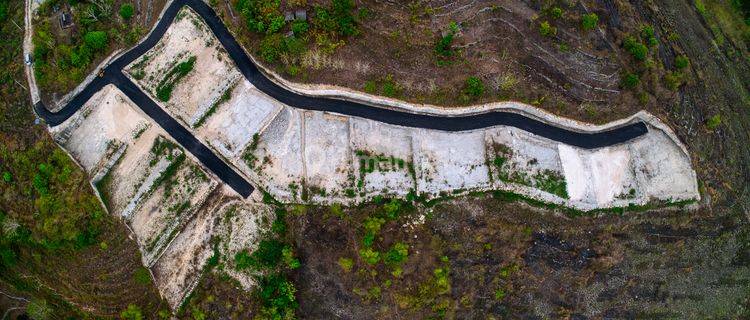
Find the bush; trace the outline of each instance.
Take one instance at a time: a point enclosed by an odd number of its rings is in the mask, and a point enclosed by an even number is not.
[[[380,256],[379,252],[375,251],[371,248],[368,247],[360,250],[360,257],[367,263],[371,265],[377,264],[380,260]]]
[[[298,37],[303,35],[307,32],[309,28],[309,24],[305,21],[299,21],[299,20],[292,23],[292,30],[295,36]]]
[[[255,32],[260,33],[272,34],[275,33],[284,27],[285,23],[284,17],[279,10],[280,0],[256,1],[258,0],[238,0],[236,6],[237,10],[241,13],[244,18],[249,29]]]
[[[664,81],[666,86],[671,90],[675,90],[679,88],[679,86],[681,86],[683,82],[683,74],[679,72],[668,72],[664,77]]]
[[[476,100],[484,94],[485,88],[482,80],[477,77],[471,76],[473,77],[468,77],[465,81],[463,92],[470,100]]]
[[[262,307],[260,311],[260,318],[265,319],[294,319],[294,313],[298,306],[295,295],[296,289],[293,283],[289,281],[281,274],[273,274],[264,276],[259,279],[259,285],[257,292],[262,302]]]
[[[649,46],[654,46],[658,44],[658,42],[655,36],[655,31],[653,27],[649,25],[644,25],[641,29],[641,37],[647,42]]]
[[[706,124],[708,128],[708,129],[713,130],[717,129],[722,122],[722,120],[720,114],[716,114],[707,120]]]
[[[354,0],[333,0],[332,3],[333,9],[333,13],[338,27],[338,31],[340,35],[346,36],[350,36],[355,35],[359,33],[353,16],[352,15],[352,11],[354,8]]]
[[[623,76],[622,81],[622,85],[624,88],[631,89],[637,87],[640,82],[639,76],[636,74],[630,73],[628,73]]]
[[[4,0],[0,1],[0,21],[4,21],[7,17],[8,13],[8,1]]]
[[[550,16],[555,19],[558,19],[562,17],[563,13],[563,12],[562,8],[558,7],[554,7],[550,9]]]
[[[277,266],[283,255],[284,244],[276,240],[262,240],[259,244],[258,248],[251,254],[248,254],[245,250],[238,252],[235,256],[235,266],[237,270],[243,270],[251,268],[257,269],[264,268],[273,268]]]
[[[151,278],[150,274],[147,269],[143,267],[139,267],[135,272],[134,274],[134,278],[136,282],[143,285],[147,285],[151,283]]]
[[[393,245],[391,249],[386,253],[385,258],[385,262],[389,264],[399,264],[406,260],[408,253],[408,245],[400,242]]]
[[[675,58],[675,67],[679,69],[683,69],[687,67],[689,65],[689,61],[687,57],[683,55],[680,55]]]
[[[129,20],[134,14],[134,7],[131,3],[126,3],[121,6],[119,12],[120,16],[125,20]]]
[[[290,269],[296,269],[300,267],[301,265],[300,261],[294,256],[293,250],[291,246],[287,245],[282,249],[282,258],[286,266]]]
[[[53,310],[45,300],[41,299],[34,299],[26,305],[26,313],[28,317],[34,320],[44,320],[49,319],[52,314]],[[124,318],[130,320],[139,320],[142,318]]]
[[[454,22],[450,22],[449,29],[447,33],[439,39],[435,46],[434,52],[440,57],[448,58],[454,56],[455,52],[452,48],[453,41],[456,34],[458,30],[458,25]]]
[[[557,28],[553,26],[547,21],[542,21],[544,22],[540,23],[539,29],[539,33],[543,36],[547,37],[551,37],[555,36],[557,32]]]
[[[595,13],[589,13],[591,14],[586,14],[582,16],[581,25],[583,30],[591,30],[597,27],[597,26],[599,19],[598,15]]]
[[[351,258],[347,258],[341,257],[338,261],[339,266],[346,272],[350,272],[352,270],[354,262],[353,261]]]
[[[126,320],[139,320],[143,319],[142,311],[141,310],[138,306],[133,304],[129,304],[126,310],[122,311],[120,315],[120,317]]]
[[[645,60],[648,53],[648,48],[634,37],[629,35],[623,42],[623,46],[636,60],[641,61]]]
[[[276,61],[282,52],[282,48],[283,40],[282,35],[277,34],[267,36],[261,41],[260,46],[259,53],[262,58],[267,62],[271,63]]]
[[[90,48],[94,51],[99,51],[106,48],[108,43],[108,37],[106,32],[102,31],[88,31],[84,36],[84,44]]]
[[[171,94],[173,89],[175,85],[178,81],[189,73],[193,69],[195,62],[197,58],[195,56],[191,56],[188,60],[182,62],[173,67],[156,87],[156,94],[158,99],[165,102],[171,98]]]

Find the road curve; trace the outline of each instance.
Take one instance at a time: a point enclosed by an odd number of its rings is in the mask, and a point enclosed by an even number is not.
[[[57,126],[73,115],[97,92],[108,84],[114,84],[168,133],[222,180],[246,198],[252,191],[253,187],[161,108],[147,95],[123,74],[123,69],[157,44],[183,6],[189,6],[203,18],[241,72],[258,90],[287,105],[299,109],[331,112],[349,116],[359,117],[400,126],[448,131],[464,131],[501,125],[515,127],[549,139],[570,145],[588,149],[604,147],[625,142],[647,133],[647,126],[642,122],[632,123],[604,131],[590,133],[571,130],[530,118],[518,113],[503,111],[490,111],[485,113],[459,116],[447,116],[420,114],[369,105],[352,101],[302,95],[285,89],[265,76],[251,60],[214,11],[202,0],[175,0],[165,11],[161,19],[146,39],[110,63],[103,71],[102,76],[97,77],[67,103],[59,112],[51,113],[40,101],[34,105],[35,112],[50,126]]]

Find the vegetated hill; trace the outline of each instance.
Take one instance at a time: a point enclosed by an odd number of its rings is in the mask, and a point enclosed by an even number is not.
[[[136,244],[128,235],[126,228],[115,218],[107,214],[93,194],[86,175],[52,140],[43,124],[36,124],[29,101],[28,85],[25,79],[22,53],[24,6],[22,1],[0,0],[1,47],[0,64],[0,172],[2,176],[0,183],[0,290],[0,309],[11,318],[25,313],[33,319],[63,318],[69,316],[80,318],[95,316],[117,316],[130,305],[138,306],[144,315],[152,319],[163,306],[147,270],[142,268]]]
[[[96,66],[114,51],[132,46],[145,36],[156,21],[164,6],[165,0],[83,0],[77,1],[55,0],[46,0],[41,2],[33,18],[34,30],[33,40],[34,46],[34,64],[37,83],[40,89],[42,99],[48,107],[52,108],[59,99],[69,92],[94,70]]]
[[[285,77],[298,82],[333,84],[404,99],[452,105],[509,99],[525,100],[549,111],[587,121],[602,122],[646,109],[670,124],[690,150],[702,190],[700,209],[635,212],[601,217],[565,217],[526,205],[511,195],[501,193],[450,200],[436,204],[386,202],[349,209],[293,206],[287,220],[302,267],[291,273],[297,287],[298,313],[308,318],[472,318],[492,314],[496,317],[589,318],[749,318],[750,298],[746,285],[750,279],[750,149],[744,147],[750,139],[750,58],[747,1],[509,1],[304,1],[268,2],[264,15],[251,12],[253,2],[213,3],[256,57]],[[205,281],[187,304],[197,314],[217,315],[242,313],[243,304],[225,303],[218,296],[232,296],[230,287],[213,277]],[[281,23],[270,29],[257,23],[305,7],[309,23]],[[341,27],[352,21],[356,32],[346,34]],[[480,78],[483,90],[476,90],[475,80],[466,81],[470,75]]]
[[[703,199],[699,210],[633,212],[602,217],[569,217],[526,205],[507,194],[475,196],[435,204],[386,202],[349,209],[296,206],[289,207],[287,238],[291,240],[302,266],[288,272],[296,288],[297,314],[305,318],[417,318],[440,317],[470,318],[491,314],[501,317],[600,318],[747,318],[750,301],[746,283],[750,282],[750,237],[748,225],[750,206],[750,148],[748,38],[746,1],[687,1],[683,0],[551,2],[527,1],[280,1],[238,1],[212,1],[257,57],[294,81],[335,84],[410,100],[452,105],[509,99],[523,100],[562,115],[599,123],[645,108],[671,124],[690,150],[700,182]],[[180,317],[236,317],[253,313],[254,297],[243,294],[219,272],[206,277],[180,313]],[[25,121],[2,121],[3,139],[10,145],[29,146],[20,138],[49,140],[40,128],[32,126],[27,106],[3,109],[3,116]],[[257,12],[282,14],[290,8],[307,8],[308,23],[278,23],[269,31],[269,24],[257,27],[263,16],[243,16],[235,5],[262,2],[272,6]],[[23,84],[18,65],[16,78],[4,76],[3,96],[20,90],[14,79]],[[49,289],[25,291],[61,305]],[[46,285],[58,291],[73,280],[63,278]],[[32,169],[25,179],[30,191],[37,173]],[[60,294],[78,305],[87,300]],[[31,270],[55,270],[53,266],[43,265]],[[250,32],[247,22],[253,22],[256,31]],[[110,252],[108,257],[129,255]]]

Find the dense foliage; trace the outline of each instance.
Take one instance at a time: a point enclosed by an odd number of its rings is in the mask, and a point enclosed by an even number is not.
[[[295,255],[292,247],[285,239],[287,229],[286,220],[286,211],[279,207],[275,212],[275,218],[271,225],[271,232],[264,234],[256,249],[250,253],[246,250],[239,251],[234,257],[234,266],[236,270],[253,272],[257,274],[256,279],[259,285],[256,291],[256,295],[260,299],[261,305],[259,312],[260,316],[265,319],[293,319],[298,305],[295,295],[296,289],[294,285],[286,276],[289,272],[300,267],[301,263]]]
[[[291,21],[287,21],[282,13],[282,5],[280,0],[265,1],[261,0],[238,0],[235,7],[241,14],[248,29],[253,32],[262,36],[258,52],[264,61],[271,63],[281,61],[290,66],[287,71],[291,74],[296,74],[299,70],[297,66],[299,59],[306,50],[312,39],[323,51],[330,52],[343,43],[341,39],[359,34],[357,18],[354,14],[355,6],[353,0],[333,0],[330,7],[315,5],[310,23],[304,19],[296,17]],[[285,5],[301,7],[303,3],[290,2]],[[285,36],[284,32],[292,31]]]
[[[78,1],[46,0],[40,5],[36,19],[33,38],[34,50],[34,69],[38,84],[44,93],[54,92],[65,93],[83,80],[98,59],[102,59],[113,47],[136,43],[142,33],[142,29],[132,25],[131,17],[135,14],[132,4],[127,3],[119,6],[119,15],[124,19],[114,19],[118,13],[113,0],[84,0]],[[61,29],[59,19],[61,12],[71,16],[72,27]],[[67,9],[68,4],[71,8]]]

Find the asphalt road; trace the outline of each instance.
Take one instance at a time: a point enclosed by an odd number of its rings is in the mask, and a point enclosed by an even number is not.
[[[379,107],[351,101],[328,98],[304,96],[287,90],[267,78],[251,60],[214,11],[202,0],[175,0],[166,10],[162,18],[145,40],[116,59],[105,68],[102,76],[96,78],[58,112],[52,113],[40,102],[34,106],[35,112],[51,126],[59,125],[75,113],[97,92],[107,84],[114,84],[179,143],[190,152],[223,181],[246,198],[253,190],[252,186],[161,108],[147,95],[122,73],[123,68],[150,50],[161,38],[183,6],[188,5],[201,16],[224,47],[242,74],[259,90],[289,106],[306,110],[323,111],[364,118],[400,126],[448,131],[464,131],[502,125],[515,127],[552,140],[582,148],[591,149],[623,143],[647,133],[647,126],[642,122],[633,123],[605,131],[590,133],[568,130],[515,113],[502,111],[490,111],[486,113],[461,116],[446,116],[418,114]]]

